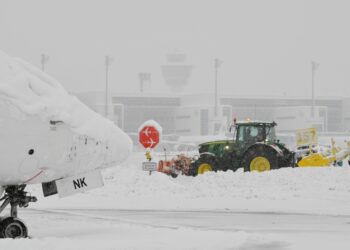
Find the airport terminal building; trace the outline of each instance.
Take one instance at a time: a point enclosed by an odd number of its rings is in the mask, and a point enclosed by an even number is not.
[[[210,135],[219,133],[226,130],[234,118],[241,120],[245,119],[275,121],[278,123],[278,131],[283,132],[295,132],[296,129],[312,127],[316,127],[321,132],[350,132],[350,112],[347,108],[350,104],[350,99],[334,98],[317,99],[314,114],[312,117],[312,103],[311,99],[296,98],[259,98],[220,96],[217,115],[215,115],[214,109],[214,97],[210,95],[163,95],[139,94],[137,95],[112,95],[108,116],[111,119],[128,133],[137,133],[139,127],[144,121],[152,119],[158,122],[163,128],[164,134],[189,135]],[[96,111],[103,115],[105,111],[104,93],[80,93],[76,95],[86,104]]]
[[[350,99],[338,98],[317,98],[313,109],[311,98],[271,97],[247,97],[224,95],[219,95],[215,104],[214,94],[206,94],[189,95],[183,94],[184,88],[188,83],[194,65],[187,63],[187,55],[179,53],[166,55],[166,62],[159,67],[164,80],[164,84],[169,86],[171,94],[157,95],[145,92],[145,84],[151,83],[151,73],[139,73],[140,92],[133,94],[108,94],[110,100],[106,100],[105,93],[100,92],[80,93],[76,94],[83,102],[99,113],[107,116],[127,132],[131,134],[137,133],[139,127],[144,121],[152,119],[158,122],[163,128],[164,134],[187,135],[212,135],[227,131],[228,126],[232,123],[233,118],[240,120],[250,119],[255,120],[274,121],[278,123],[278,131],[282,133],[295,132],[296,129],[312,127],[316,127],[321,132],[350,132],[350,107]],[[219,66],[218,59],[215,59],[215,70]]]

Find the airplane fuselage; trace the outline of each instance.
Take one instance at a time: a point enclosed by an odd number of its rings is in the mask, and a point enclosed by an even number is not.
[[[38,183],[47,182],[69,176],[102,168],[114,166],[123,161],[129,155],[131,148],[131,144],[127,145],[119,145],[118,140],[130,141],[125,133],[121,133],[117,127],[114,135],[112,130],[109,140],[101,140],[74,132],[70,126],[61,121],[48,120],[44,120],[37,115],[29,115],[23,112],[8,100],[0,95],[0,186]]]

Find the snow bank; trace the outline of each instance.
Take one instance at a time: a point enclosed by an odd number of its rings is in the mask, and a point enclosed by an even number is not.
[[[161,173],[154,173],[150,176],[145,172],[141,170],[141,163],[144,157],[142,154],[135,154],[126,168],[107,169],[104,174],[106,181],[105,187],[88,193],[61,200],[54,197],[42,199],[35,205],[39,208],[65,208],[69,207],[84,208],[98,208],[102,206],[106,208],[129,209],[137,209],[214,210],[241,210],[264,211],[313,213],[322,214],[350,214],[350,167],[308,168],[287,168],[261,173],[252,173],[240,171],[235,172],[229,171],[225,172],[209,173],[196,177],[180,176],[174,179]]]
[[[117,129],[120,136],[122,133],[114,124],[91,110],[79,101],[75,96],[69,95],[58,81],[52,78],[35,67],[20,59],[13,58],[0,51],[0,97],[9,101],[23,112],[29,115],[38,115],[44,121],[62,121],[71,127],[73,131],[79,134],[86,135],[99,140],[105,140],[110,138],[111,134],[115,134]],[[124,139],[125,144],[131,144],[126,140],[130,139]]]

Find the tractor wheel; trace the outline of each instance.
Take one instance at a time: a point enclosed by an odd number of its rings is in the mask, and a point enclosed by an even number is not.
[[[172,173],[169,175],[173,178],[177,178],[178,174],[174,173]]]
[[[197,171],[197,175],[206,173],[207,172],[213,171],[213,167],[212,164],[205,162],[201,163],[198,166]]]
[[[243,161],[244,171],[257,171],[259,172],[268,171],[272,169],[276,169],[278,166],[277,162],[278,162],[277,158],[276,153],[271,150],[270,148],[266,147],[255,147],[253,148],[248,150],[245,155]]]

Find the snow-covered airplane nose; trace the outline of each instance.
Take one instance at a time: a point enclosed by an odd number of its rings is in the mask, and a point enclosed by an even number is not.
[[[130,155],[132,151],[133,144],[131,139],[127,134],[117,127],[114,127],[115,132],[111,132],[112,136],[110,139],[108,147],[110,148],[110,154],[109,152],[110,159],[110,163],[108,164],[118,164],[125,161]]]
[[[96,113],[85,105],[77,98],[67,93],[59,82],[22,60],[12,58],[0,52],[0,131],[1,139],[0,148],[2,153],[0,157],[2,164],[0,174],[0,185],[12,185],[20,183],[33,183],[48,182],[75,175],[118,165],[128,158],[132,150],[132,142],[129,136],[119,128],[111,121]]]

